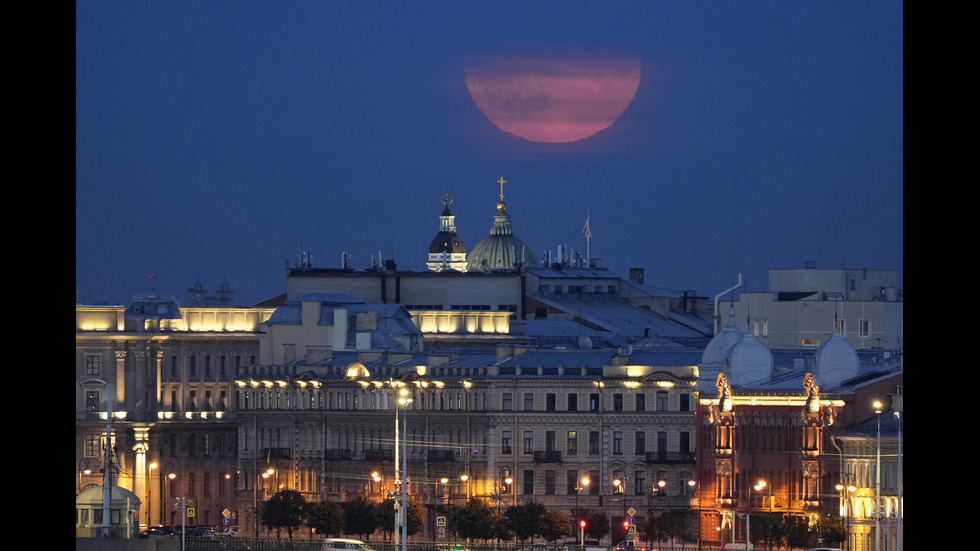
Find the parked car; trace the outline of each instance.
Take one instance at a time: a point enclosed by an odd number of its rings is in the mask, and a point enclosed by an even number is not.
[[[332,538],[328,538],[322,541],[321,551],[376,551],[370,547],[362,541],[353,539]]]
[[[221,529],[218,534],[223,537],[232,537],[238,534],[239,530],[239,526],[229,526]]]

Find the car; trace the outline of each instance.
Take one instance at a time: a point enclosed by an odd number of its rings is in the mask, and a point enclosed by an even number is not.
[[[137,536],[142,539],[147,539],[153,536],[165,537],[167,535],[164,530],[159,527],[152,527],[142,531]]]
[[[217,534],[223,537],[232,537],[238,534],[239,530],[239,526],[229,526],[221,529]]]
[[[188,534],[187,532],[187,537],[198,538],[215,538],[217,535],[213,527],[205,526],[199,526],[193,528]]]
[[[376,551],[370,547],[362,541],[353,539],[333,538],[328,538],[323,540],[321,547],[321,551]]]

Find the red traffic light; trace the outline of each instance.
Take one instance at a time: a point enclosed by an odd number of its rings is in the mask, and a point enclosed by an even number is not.
[[[628,529],[630,525],[629,520],[624,520],[623,523],[624,528]]]
[[[583,529],[586,525],[586,522],[583,518],[583,520],[580,520],[580,525]]]

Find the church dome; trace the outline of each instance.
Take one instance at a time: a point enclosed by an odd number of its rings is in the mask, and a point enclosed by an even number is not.
[[[472,248],[468,256],[467,267],[469,271],[491,270],[498,269],[513,269],[518,266],[536,267],[537,263],[534,253],[518,238],[513,233],[511,225],[510,216],[506,211],[506,204],[501,200],[498,204],[496,213],[490,235],[479,242]]]
[[[834,332],[828,340],[820,346],[816,354],[816,370],[815,377],[820,386],[826,388],[833,388],[838,386],[844,381],[857,375],[860,362],[857,354],[853,347],[838,333]]]
[[[726,358],[731,376],[731,384],[739,386],[766,381],[770,378],[773,371],[773,357],[771,351],[747,331],[742,337],[728,352]]]

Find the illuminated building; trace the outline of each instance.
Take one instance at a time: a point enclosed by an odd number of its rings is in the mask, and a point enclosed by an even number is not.
[[[769,350],[751,333],[736,329],[732,308],[729,323],[705,349],[700,365],[698,421],[698,506],[701,543],[711,546],[745,542],[746,533],[745,514],[756,519],[752,543],[764,541],[766,519],[772,522],[783,516],[799,517],[812,524],[819,516],[838,516],[840,499],[836,486],[842,478],[843,459],[836,438],[847,430],[857,402],[865,399],[868,388],[877,385],[902,385],[902,361],[878,351],[857,353],[839,334],[832,333],[818,349]]]
[[[179,308],[173,299],[152,294],[136,297],[130,307],[76,305],[76,412],[75,449],[77,468],[76,495],[107,480],[132,492],[141,500],[139,525],[179,525],[172,507],[178,497],[189,497],[198,513],[193,524],[220,524],[223,510],[232,503],[237,467],[237,422],[234,417],[233,378],[238,369],[257,361],[259,352],[258,327],[274,310],[259,308]],[[102,451],[111,429],[108,457]]]

